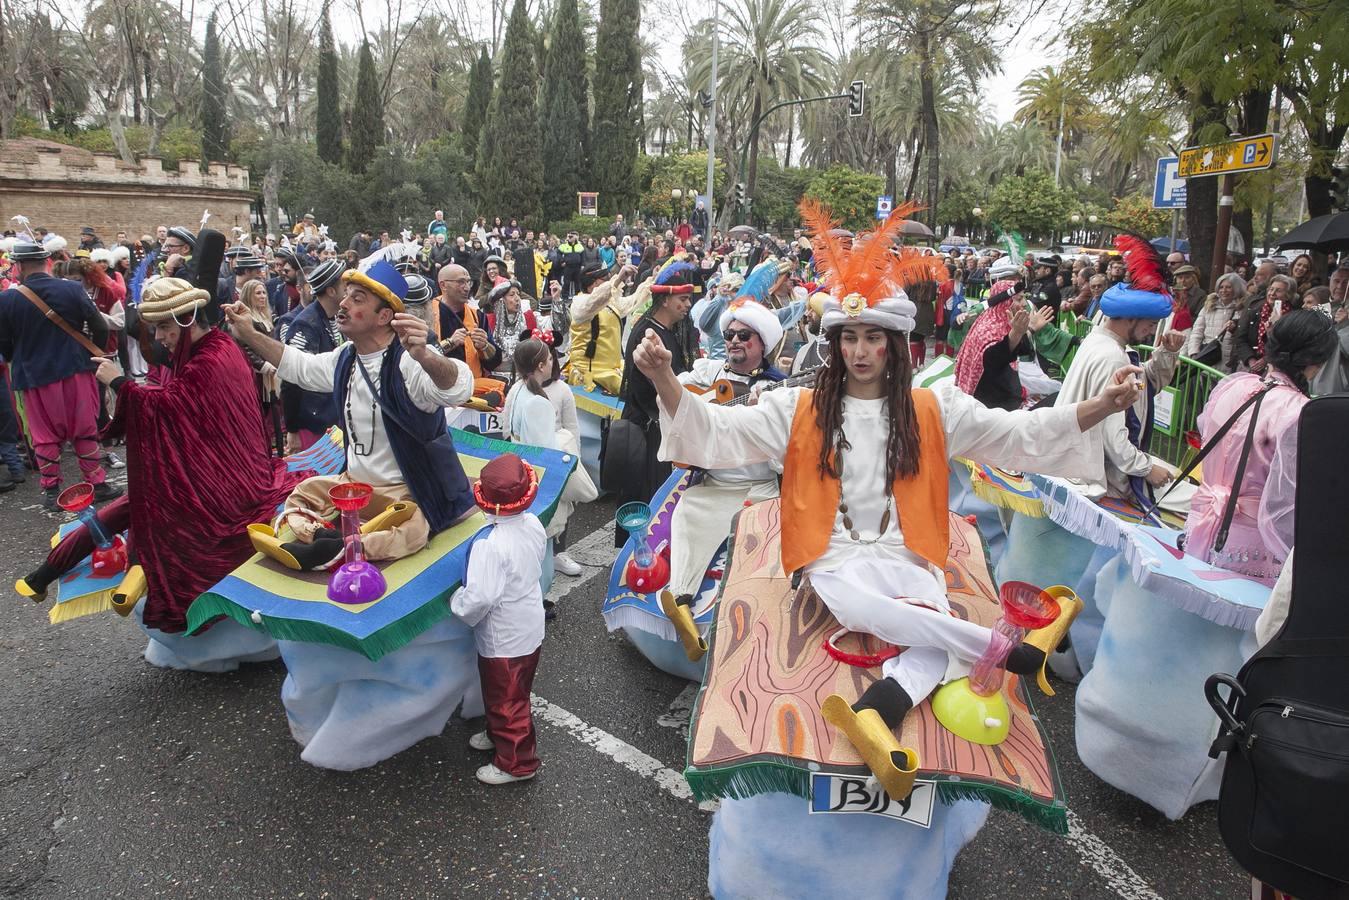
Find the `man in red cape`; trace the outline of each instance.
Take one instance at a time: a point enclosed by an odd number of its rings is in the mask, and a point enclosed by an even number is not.
[[[146,287],[139,309],[141,321],[154,326],[154,337],[170,351],[173,376],[162,386],[138,385],[109,360],[101,359],[96,377],[113,389],[118,407],[105,435],[126,435],[129,494],[97,514],[111,534],[129,529],[131,551],[137,562],[124,585],[141,577],[146,590],[143,625],[171,634],[185,631],[187,609],[195,598],[247,559],[253,552],[246,530],[248,524],[268,521],[306,472],[289,473],[283,460],[273,458],[263,433],[250,366],[233,339],[199,320],[209,294],[178,278],[161,278]],[[38,570],[15,585],[21,594],[41,600],[49,584],[88,555],[94,545],[83,526],[64,538]],[[128,609],[135,596],[119,598]]]

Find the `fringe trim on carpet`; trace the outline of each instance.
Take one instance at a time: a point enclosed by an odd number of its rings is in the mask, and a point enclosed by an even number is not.
[[[1041,518],[1046,515],[1044,505],[1039,499],[1024,497],[1018,494],[1008,492],[977,477],[971,476],[971,488],[976,497],[994,506],[1011,510],[1029,517]]]
[[[724,798],[743,799],[767,793],[787,793],[810,801],[812,772],[791,765],[769,761],[751,762],[710,771],[686,770],[684,774],[695,800],[701,803]],[[1047,803],[1016,790],[997,785],[947,779],[939,776],[935,781],[938,797],[946,806],[964,798],[987,803],[995,808],[1018,814],[1032,823],[1060,835],[1068,833],[1067,807],[1059,802]]]
[[[187,634],[195,634],[221,616],[230,618],[242,625],[265,633],[277,640],[323,643],[354,651],[374,661],[406,645],[438,622],[451,617],[447,599],[458,585],[452,585],[449,589],[432,597],[423,605],[397,621],[378,630],[365,638],[359,638],[332,626],[319,622],[264,616],[261,625],[252,621],[252,613],[218,594],[207,592],[198,597],[188,610]]]
[[[112,603],[113,589],[86,595],[67,601],[56,603],[49,608],[49,624],[58,624],[85,616],[113,610]]]
[[[1029,475],[1030,479],[1040,491],[1045,512],[1051,520],[1067,531],[1099,546],[1122,551],[1127,541],[1122,522],[1117,518],[1062,482],[1039,475]]]
[[[1233,603],[1219,596],[1183,581],[1169,577],[1151,565],[1152,560],[1145,555],[1134,539],[1126,543],[1122,552],[1129,565],[1132,579],[1140,588],[1163,597],[1182,610],[1219,625],[1244,631],[1253,631],[1262,610]]]
[[[642,609],[627,605],[623,605],[602,612],[608,631],[612,632],[621,629],[633,629],[644,632],[668,641],[678,641],[679,637],[675,629],[668,619],[662,615],[655,615]]]

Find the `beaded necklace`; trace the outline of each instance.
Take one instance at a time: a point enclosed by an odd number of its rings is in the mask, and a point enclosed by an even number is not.
[[[878,543],[883,537],[887,531],[891,520],[893,504],[893,496],[891,486],[887,484],[885,496],[886,504],[879,522],[877,537],[869,539],[862,539],[850,515],[847,504],[843,497],[841,481],[840,476],[840,496],[838,510],[841,516],[844,529],[848,536],[853,542],[866,545]],[[837,451],[840,474],[843,470],[842,449]],[[846,433],[842,445],[847,446]]]
[[[346,437],[353,454],[362,457],[369,457],[373,452],[375,444],[378,405],[377,384],[370,379],[373,397],[370,408],[370,441],[368,445],[357,435],[352,406],[352,399],[357,374],[353,368],[351,380],[346,393],[345,408],[347,428]],[[359,355],[355,355],[355,365],[359,366],[365,378],[370,378]]]

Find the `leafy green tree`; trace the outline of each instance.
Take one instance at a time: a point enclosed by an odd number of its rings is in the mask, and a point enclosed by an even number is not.
[[[575,208],[577,193],[587,181],[584,153],[585,133],[589,130],[581,103],[587,92],[585,35],[582,30],[577,0],[561,0],[555,12],[544,68],[539,112],[542,137],[542,151],[548,175],[543,201],[545,215],[549,221],[566,218]]]
[[[347,167],[351,172],[364,173],[385,139],[384,130],[383,103],[370,44],[367,39],[362,44],[359,54],[355,100],[351,113],[351,123],[348,148]]]
[[[316,92],[316,135],[317,151],[320,158],[329,163],[338,164],[342,158],[341,104],[337,57],[333,37],[328,3],[324,3],[321,15]]]
[[[775,158],[769,156],[761,159],[758,174],[759,183],[751,209],[753,224],[764,229],[779,232],[790,231],[799,220],[798,203],[819,171],[815,169],[780,166]],[[705,154],[696,154],[697,158],[705,162]]]
[[[217,14],[213,12],[208,20],[203,52],[202,91],[200,114],[203,159],[207,161],[222,161],[226,159],[229,142],[229,125],[226,109],[229,90],[225,81],[217,25]]]
[[[643,76],[639,37],[641,0],[600,0],[600,13],[595,54],[598,63],[594,83],[594,116],[591,145],[593,178],[602,216],[631,211],[637,200],[637,159],[642,137],[641,126]]]
[[[1071,192],[1054,186],[1052,175],[1041,169],[1035,169],[1022,176],[1010,176],[1001,180],[993,190],[988,207],[988,218],[1004,230],[1021,232],[1028,235],[1051,237],[1066,224],[1069,215],[1077,203]]]
[[[1115,207],[1104,217],[1107,224],[1151,236],[1164,233],[1169,227],[1171,216],[1169,211],[1154,209],[1151,204],[1151,190],[1137,192],[1116,200]]]
[[[954,227],[957,232],[968,235],[979,226],[979,217],[974,215],[973,209],[982,208],[988,203],[988,191],[986,187],[962,180],[948,187],[938,205],[937,220],[940,224]]]
[[[834,68],[832,59],[820,47],[824,43],[818,8],[805,0],[737,0],[721,7],[723,32],[718,59],[718,89],[727,109],[739,110],[747,130],[760,115],[777,102],[826,93]],[[704,87],[710,80],[710,41],[690,46],[690,80],[693,86]],[[766,121],[749,145],[745,172],[736,175],[746,183],[748,196],[755,197],[760,137],[767,126]],[[779,114],[785,119],[791,111]]]
[[[538,78],[530,23],[525,0],[516,0],[506,30],[501,53],[501,76],[479,139],[475,172],[480,211],[490,215],[512,216],[535,226],[542,225],[543,169],[544,162],[538,128],[536,93]]]
[[[875,224],[875,209],[877,198],[883,193],[884,179],[880,176],[861,172],[840,164],[814,176],[804,194],[816,199],[828,206],[844,228],[854,231],[862,230]]]
[[[671,206],[673,189],[701,194],[706,189],[706,173],[707,155],[705,151],[676,156],[646,156],[642,157],[643,180],[640,209],[671,215],[678,210],[678,205]],[[725,164],[717,159],[714,169],[714,194],[722,197],[727,188]],[[691,212],[692,201],[686,198],[684,205],[685,216]]]
[[[476,62],[471,66],[463,119],[460,130],[464,154],[471,161],[476,159],[479,138],[491,103],[494,82],[492,64],[486,44],[483,44]]]

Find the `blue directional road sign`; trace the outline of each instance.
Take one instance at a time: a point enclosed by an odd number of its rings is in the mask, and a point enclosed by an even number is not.
[[[1184,208],[1186,204],[1186,181],[1178,175],[1179,157],[1169,156],[1158,159],[1152,204],[1153,208],[1162,209]]]

